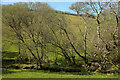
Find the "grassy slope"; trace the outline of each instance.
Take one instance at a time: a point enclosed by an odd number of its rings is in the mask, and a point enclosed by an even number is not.
[[[9,43],[11,42],[6,42],[10,40],[11,41],[15,43],[16,39],[15,40],[15,35],[12,31],[10,27],[6,26],[3,24],[2,27],[3,25],[2,30],[2,40],[3,44],[1,45],[3,45],[3,49],[4,51],[17,52],[18,50],[17,46],[14,44]],[[69,30],[73,32],[78,33],[79,30],[77,30],[79,29],[75,26],[78,25],[82,24],[82,20],[80,20],[80,18],[76,16],[72,15],[64,14],[65,16],[70,22],[67,23],[69,23],[67,28],[68,32]],[[83,30],[84,29],[83,24],[80,28]],[[79,35],[80,35],[80,34],[79,33]]]
[[[11,28],[3,24],[2,25],[2,50],[5,51],[13,52],[17,52],[18,50],[17,46],[14,44],[13,46],[13,43],[10,43],[13,42],[15,43],[16,41],[15,36],[13,35],[16,35],[12,32]],[[9,42],[10,40],[11,42]]]
[[[15,45],[17,38],[16,40],[15,33],[13,33],[10,27],[6,26],[3,24],[2,31],[3,35],[2,33],[2,41],[3,51],[16,52],[18,52],[18,48],[16,44]],[[81,35],[79,29],[80,28],[82,31],[83,33],[84,31],[84,23],[82,17],[75,16],[73,15],[64,14],[62,15],[66,15],[64,16],[68,19],[69,23],[68,21],[67,31],[70,33],[72,33],[72,35],[77,36],[77,37],[81,42],[80,38],[81,39],[83,38],[79,35]],[[95,19],[89,18],[86,19],[93,20]],[[6,41],[12,41],[12,43],[8,42]],[[71,41],[73,39],[71,36]],[[79,28],[77,27],[79,26]],[[15,44],[12,44],[13,43]]]
[[[15,70],[11,69],[13,70],[8,70],[8,73],[6,73],[6,70],[3,70],[3,78],[22,78],[20,77],[25,78],[116,78],[117,76],[118,75],[114,76],[112,75],[100,74],[96,73],[91,75],[79,75],[83,73],[73,73],[57,72],[53,72],[37,71],[21,70]],[[74,35],[79,35],[77,36],[81,35],[78,33],[79,31],[77,27],[76,26],[76,25],[80,25],[80,27],[84,32],[84,28],[82,23],[83,23],[81,19],[79,17],[71,15],[66,15],[68,14],[64,15],[70,20],[70,22],[67,29],[68,30],[71,32],[74,32]],[[12,45],[9,43],[4,41],[9,39],[12,37],[10,37],[13,33],[8,30],[11,30],[4,25],[3,26],[3,45],[4,51],[12,52],[16,52],[19,51],[16,49],[18,49],[16,45]],[[14,54],[10,53],[7,53],[5,54],[5,53],[3,54],[4,58],[11,58],[9,57]],[[17,56],[17,53],[15,54],[16,56],[13,57],[16,57]],[[14,43],[14,39],[13,37],[13,41]],[[93,20],[92,18],[91,20]]]
[[[14,43],[18,42],[17,41],[15,37],[15,35],[12,31],[10,27],[6,26],[3,24],[2,31],[3,35],[2,33],[2,41],[3,51],[7,51],[7,53],[3,53],[3,57],[5,60],[8,56],[9,59],[9,57],[12,53],[11,52],[18,52],[18,48],[16,44],[12,44]],[[80,35],[78,28],[78,27],[75,26],[77,25],[81,25],[82,23],[82,22],[79,17],[72,15],[64,14],[65,16],[70,22],[67,23],[69,23],[67,28],[67,32],[68,31],[72,33],[76,36],[77,34],[80,38],[79,34]],[[83,30],[84,29],[83,24],[80,28]],[[15,58],[18,54],[19,53],[16,53],[15,56]],[[49,57],[52,58],[54,59],[54,56]],[[11,40],[12,42],[13,43],[10,42]],[[71,39],[73,39],[72,37]]]

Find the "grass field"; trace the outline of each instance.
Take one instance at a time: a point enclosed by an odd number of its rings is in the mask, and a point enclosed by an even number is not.
[[[70,72],[52,72],[40,70],[27,70],[23,69],[19,70],[13,69],[3,69],[3,73],[2,78],[118,78],[118,75],[117,74],[111,75],[113,74],[109,74],[95,73],[90,73],[76,72],[68,73]]]

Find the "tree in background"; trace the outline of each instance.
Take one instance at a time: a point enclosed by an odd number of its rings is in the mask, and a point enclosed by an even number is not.
[[[88,15],[94,14],[95,15],[95,19],[97,23],[97,30],[96,28],[97,34],[97,38],[98,36],[97,40],[95,37],[94,40],[92,42],[93,45],[91,46],[94,46],[96,50],[92,49],[93,51],[93,57],[91,57],[92,61],[96,60],[94,59],[99,60],[96,62],[99,62],[100,66],[99,64],[100,68],[98,69],[102,69],[106,68],[103,66],[108,66],[105,64],[109,63],[115,66],[112,62],[112,60],[113,59],[107,58],[111,56],[112,57],[111,55],[114,54],[115,54],[116,57],[118,53],[117,50],[117,46],[115,45],[119,44],[117,42],[117,36],[115,39],[115,34],[118,35],[114,32],[117,32],[116,30],[118,29],[116,28],[112,25],[112,24],[116,25],[117,23],[116,24],[112,23],[111,24],[108,28],[109,23],[110,24],[109,22],[112,17],[114,18],[115,16],[112,15],[111,12],[108,11],[112,11],[112,9],[110,5],[111,5],[111,4],[115,6],[113,8],[115,11],[117,8],[116,6],[118,6],[113,4],[117,4],[116,3],[112,3],[106,2],[107,3],[101,2],[77,2],[73,4],[71,4],[73,5],[69,8],[77,12],[77,14]],[[91,25],[93,24],[89,25],[87,26],[95,26],[95,25]],[[106,21],[105,17],[108,16]],[[110,29],[110,27],[111,25],[112,29]],[[109,17],[107,14],[110,14]],[[117,22],[117,17],[116,18],[116,22]],[[114,11],[112,12],[115,14]],[[107,12],[107,13],[106,15],[105,12]],[[90,40],[92,37],[91,35]],[[115,19],[113,20],[114,22],[115,20]],[[90,44],[89,47],[91,47]],[[114,34],[114,38],[113,36]],[[110,55],[108,54],[112,54]],[[82,6],[83,5],[85,6]],[[117,16],[117,13],[116,15]],[[104,33],[105,32],[107,33]]]
[[[52,19],[54,16],[51,17],[52,13],[54,13],[51,8],[48,8],[50,7],[46,5],[48,4],[35,3],[25,4],[27,3],[23,4],[19,3],[21,4],[10,5],[6,6],[3,6],[3,23],[12,29],[13,31],[16,35],[17,39],[20,40],[21,43],[24,44],[24,45],[34,58],[35,59],[37,64],[42,68],[41,62],[42,64],[43,56],[47,55],[45,54],[45,50],[46,44],[49,40],[52,40],[51,33],[48,32],[50,32],[48,28],[48,27],[52,26],[54,24],[51,24],[52,20]],[[30,10],[29,8],[30,5]],[[48,19],[49,17],[49,21]],[[48,25],[46,25],[47,23]],[[49,24],[50,26],[48,26]],[[50,21],[51,19],[51,22]]]
[[[118,63],[116,62],[118,53],[117,51],[118,47],[118,38],[117,34],[118,24],[118,16],[116,12],[116,8],[114,3],[91,2],[77,2],[71,5],[70,9],[71,9],[77,12],[77,16],[80,21],[76,25],[71,23],[69,19],[66,15],[62,13],[57,14],[55,10],[54,10],[47,4],[42,3],[38,2],[39,3],[35,3],[29,2],[31,3],[17,3],[13,5],[4,5],[3,8],[3,23],[6,27],[10,28],[17,41],[11,41],[17,44],[19,49],[19,54],[21,54],[22,50],[26,53],[28,58],[34,59],[36,64],[42,68],[45,66],[51,67],[52,65],[59,66],[59,65],[63,67],[67,66],[71,67],[72,66],[81,68],[82,66],[87,71],[91,71],[88,69],[94,66],[100,66],[96,68],[95,71],[98,71],[107,70],[107,64],[109,64],[115,67],[117,67]],[[93,18],[89,16],[94,15],[94,18]],[[95,64],[97,61],[97,65]]]

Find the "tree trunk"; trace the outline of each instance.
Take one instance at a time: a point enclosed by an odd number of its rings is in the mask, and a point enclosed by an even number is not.
[[[66,60],[68,60],[69,63],[71,63],[71,61],[70,57],[69,57],[64,49],[62,49],[62,52]]]
[[[76,49],[72,43],[70,39],[66,30],[67,29],[63,29],[69,41],[71,46],[76,53],[82,58],[85,59],[84,56],[80,55],[80,54]]]
[[[19,53],[19,60],[22,61],[21,52],[21,47],[20,43],[21,44],[19,39],[18,43],[18,47]]]
[[[87,51],[87,26],[85,24],[85,29],[84,42],[84,47],[85,59],[85,64],[87,64],[87,57],[86,59]]]
[[[77,64],[75,62],[75,56],[72,56],[73,64]]]
[[[100,31],[100,22],[98,18],[99,18],[99,16],[98,14],[97,21],[97,30],[98,40],[100,40],[100,34],[101,36]]]

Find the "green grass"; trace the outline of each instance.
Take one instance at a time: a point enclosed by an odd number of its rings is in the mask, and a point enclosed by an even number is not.
[[[17,57],[19,53],[17,52],[9,52],[5,51],[7,52],[2,52],[2,59],[17,59]]]
[[[22,70],[24,69],[20,70],[10,69],[8,70],[3,70],[3,74],[2,77],[5,78],[118,78],[117,74],[115,75],[110,75],[99,73],[92,73],[88,74],[80,72],[71,72],[73,73],[65,72],[52,72],[40,70]]]
[[[70,72],[72,73],[64,72],[53,72],[38,70],[39,71],[35,70],[25,70],[21,69],[23,70],[9,69],[3,69],[3,73],[2,77],[5,78],[116,78],[118,77],[116,73],[116,75],[110,75],[99,73],[91,73],[89,74],[90,73],[76,72]],[[14,44],[10,44],[10,42],[5,41],[8,40],[12,40],[13,42],[17,42],[17,41],[14,37],[15,33],[14,35],[13,32],[10,31],[11,29],[4,25],[3,26],[2,30],[3,32],[3,51],[8,51],[3,53],[2,58],[6,60],[6,59],[10,60],[13,59],[17,59],[18,55],[18,47]],[[84,34],[84,25],[82,19],[81,17],[81,19],[77,16],[69,15],[65,15],[70,21],[68,27],[67,26],[67,31],[72,33],[76,36],[79,41],[82,41],[82,37],[80,35],[79,29],[77,25],[81,28],[81,29]],[[91,34],[96,32],[94,32],[96,29],[96,23],[92,23],[93,22],[95,22],[95,20],[91,18],[87,18],[92,21],[90,22],[86,25],[91,25],[91,24],[93,25],[94,24],[94,26],[92,26],[92,31],[91,31],[92,33]],[[51,53],[48,53],[49,59],[54,61],[55,59],[55,54]],[[6,66],[15,65],[17,64],[11,62],[11,63],[4,62],[6,63],[2,65]],[[75,57],[79,59],[79,56],[75,55],[77,56]],[[62,58],[62,56],[59,56],[59,58]],[[82,50],[80,49],[81,47],[80,48],[78,47],[79,49],[77,50]],[[72,36],[71,39],[73,39]],[[81,51],[79,52],[83,53]],[[21,65],[24,66],[26,65]]]

